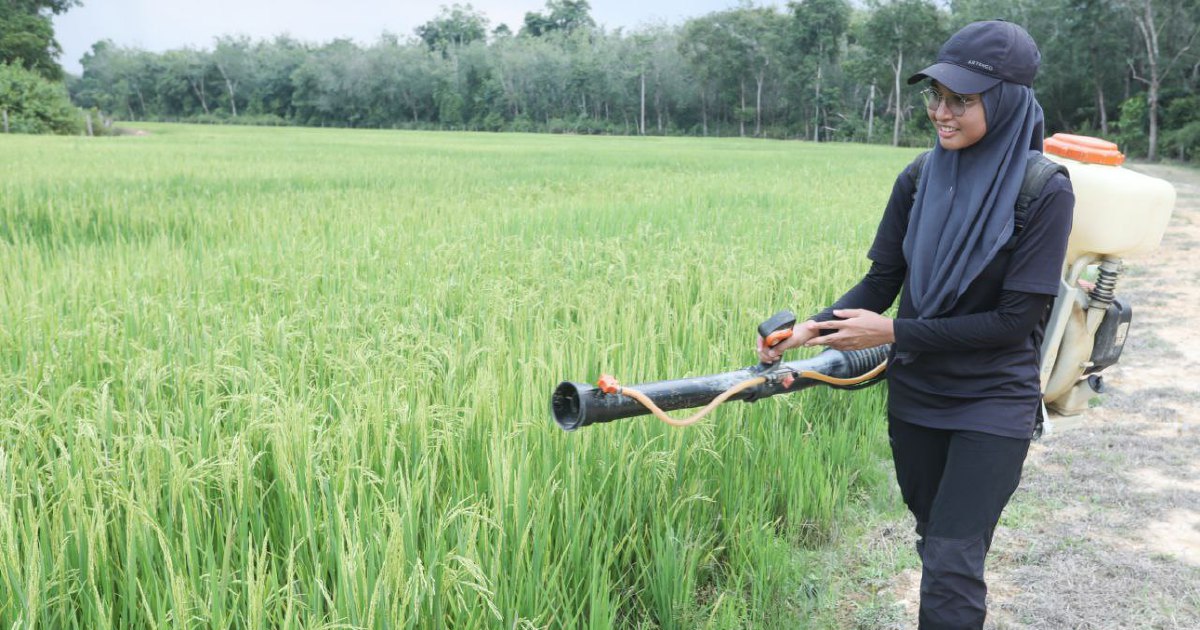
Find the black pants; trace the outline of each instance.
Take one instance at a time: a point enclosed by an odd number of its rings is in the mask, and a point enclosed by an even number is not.
[[[955,630],[982,629],[986,613],[984,563],[994,530],[1003,509],[1017,487],[1030,441],[976,432],[932,429],[889,418],[889,434],[898,482],[904,500],[916,519],[918,537],[917,549],[922,561],[919,629],[924,630]]]

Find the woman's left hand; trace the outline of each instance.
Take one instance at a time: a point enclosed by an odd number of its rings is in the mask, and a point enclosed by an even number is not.
[[[893,320],[873,312],[862,309],[841,309],[833,311],[834,315],[844,319],[821,322],[817,325],[822,329],[834,329],[834,333],[815,337],[806,342],[805,346],[824,345],[841,351],[865,349],[894,342]]]

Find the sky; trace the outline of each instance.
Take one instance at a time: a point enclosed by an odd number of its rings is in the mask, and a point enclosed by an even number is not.
[[[367,45],[386,32],[410,36],[416,27],[438,15],[440,6],[453,4],[455,0],[423,2],[412,0],[83,0],[83,4],[54,19],[56,37],[64,52],[59,61],[69,73],[81,74],[80,58],[99,40],[110,39],[117,44],[158,52],[183,47],[210,48],[218,35],[247,35],[254,39],[268,39],[286,33],[297,39],[318,44],[345,36]],[[738,6],[738,0],[590,0],[592,19],[611,30],[661,22],[678,24],[687,18]],[[470,4],[489,18],[489,29],[505,23],[515,32],[522,25],[525,12],[545,10],[545,0],[457,0],[462,4]],[[755,4],[784,5],[783,0],[761,0]]]

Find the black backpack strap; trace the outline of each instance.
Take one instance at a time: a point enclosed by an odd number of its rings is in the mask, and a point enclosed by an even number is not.
[[[1042,152],[1030,150],[1024,178],[1015,207],[1015,215],[1014,236],[1019,235],[1027,223],[1029,207],[1034,200],[1041,196],[1042,191],[1048,182],[1056,173],[1060,173],[1069,178],[1069,171],[1065,166],[1049,159]]]
[[[921,153],[905,168],[904,172],[908,177],[913,185],[914,191],[913,197],[915,202],[916,189],[921,177],[921,172],[925,163],[926,163],[931,152],[931,149]]]

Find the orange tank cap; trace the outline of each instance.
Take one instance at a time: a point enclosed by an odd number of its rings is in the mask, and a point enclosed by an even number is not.
[[[1099,138],[1060,133],[1044,140],[1044,152],[1085,163],[1119,166],[1124,162],[1125,156],[1118,149],[1116,144]]]

